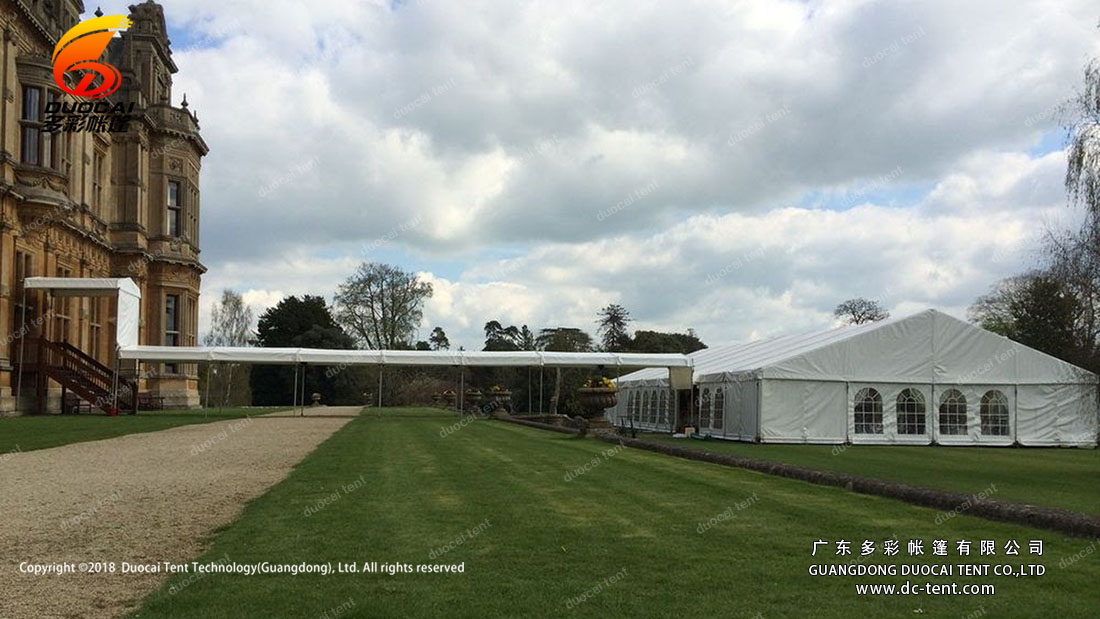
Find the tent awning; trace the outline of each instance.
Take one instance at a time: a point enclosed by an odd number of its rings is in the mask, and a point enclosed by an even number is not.
[[[299,348],[173,347],[169,346],[133,346],[120,349],[120,358],[143,361],[180,362],[213,361],[264,364],[284,364],[299,363],[319,365],[397,365],[487,367],[580,367],[607,366],[621,368],[663,367],[690,370],[693,364],[689,357],[679,354],[607,353],[582,353],[531,351],[499,352],[471,351],[344,350]]]
[[[118,312],[116,326],[116,344],[120,348],[137,346],[141,291],[131,278],[71,278],[49,277],[29,277],[24,280],[24,290],[45,290],[54,296],[69,297],[87,297],[118,296]]]

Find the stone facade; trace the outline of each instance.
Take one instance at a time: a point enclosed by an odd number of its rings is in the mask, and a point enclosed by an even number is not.
[[[22,395],[17,382],[21,335],[66,341],[108,365],[114,365],[114,300],[105,298],[49,298],[43,292],[28,292],[24,309],[22,279],[28,276],[131,277],[142,291],[142,305],[139,343],[154,345],[196,345],[200,277],[205,270],[199,259],[200,165],[208,149],[200,135],[197,117],[183,100],[181,107],[171,106],[173,63],[162,6],[150,1],[130,6],[131,27],[112,40],[105,60],[119,69],[123,84],[107,100],[135,108],[126,132],[45,132],[40,127],[46,100],[75,102],[75,98],[58,89],[52,77],[51,54],[59,37],[79,21],[85,5],[79,0],[0,0],[2,39],[0,57],[0,335],[0,415],[35,410],[35,381],[24,372]],[[140,368],[139,391],[163,397],[165,406],[186,407],[199,405],[196,366],[148,364]],[[60,410],[60,387],[50,383],[47,410]]]

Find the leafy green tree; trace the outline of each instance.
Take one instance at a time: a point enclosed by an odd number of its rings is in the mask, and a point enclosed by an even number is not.
[[[449,339],[444,331],[441,327],[436,326],[433,330],[429,338],[429,341],[431,350],[448,350],[450,347]]]
[[[687,354],[707,347],[690,328],[687,333],[670,333],[642,330],[636,331],[629,349],[632,352],[657,353],[676,353]]]
[[[631,319],[628,311],[622,306],[618,304],[609,304],[599,311],[598,327],[597,332],[601,339],[601,349],[610,352],[619,352],[626,351],[630,345],[630,337],[627,331],[627,327]]]
[[[260,347],[293,347],[343,349],[354,349],[354,340],[336,323],[323,297],[306,295],[300,298],[295,296],[287,297],[261,315],[258,323],[257,342]],[[368,382],[364,380],[366,370],[358,366],[327,368],[316,366],[307,366],[305,381],[305,394],[321,393],[323,402],[331,404],[362,404],[362,387]],[[252,368],[251,383],[254,403],[258,405],[287,405],[292,403],[295,389],[295,372],[293,367],[266,365],[258,365]]]

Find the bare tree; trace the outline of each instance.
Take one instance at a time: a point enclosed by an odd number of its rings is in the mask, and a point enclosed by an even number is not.
[[[254,315],[250,307],[244,303],[242,296],[233,290],[225,289],[219,302],[214,304],[211,315],[211,329],[204,339],[206,346],[219,346],[240,347],[250,345],[253,339],[252,326]],[[228,402],[233,386],[233,374],[237,364],[231,362],[226,368],[222,406]]]
[[[415,338],[423,315],[422,311],[424,302],[432,295],[432,284],[420,280],[415,273],[405,271],[395,266],[379,263],[362,263],[352,275],[339,287],[335,296],[336,320],[363,346],[370,349],[406,349]]]
[[[1100,61],[1094,59],[1085,67],[1084,87],[1062,107],[1062,112],[1066,119],[1065,126],[1069,134],[1069,143],[1067,149],[1067,168],[1065,183],[1070,202],[1085,206],[1092,216],[1100,215]]]
[[[850,324],[860,324],[882,320],[889,317],[889,312],[884,309],[878,301],[860,297],[847,300],[839,304],[834,311],[834,315]]]

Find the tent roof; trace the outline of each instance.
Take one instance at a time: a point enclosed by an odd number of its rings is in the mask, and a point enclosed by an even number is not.
[[[938,311],[931,309],[913,315],[860,325],[845,326],[822,331],[708,348],[689,354],[695,364],[696,382],[716,382],[751,375],[755,377],[800,379],[959,383],[969,382],[1042,383],[1095,382],[1096,376],[1080,368]],[[624,375],[619,383],[657,384],[667,379],[667,372],[656,367]]]
[[[43,289],[49,291],[56,296],[109,296],[119,293],[141,298],[140,288],[129,278],[93,278],[29,277],[24,280],[24,286],[28,289]]]

